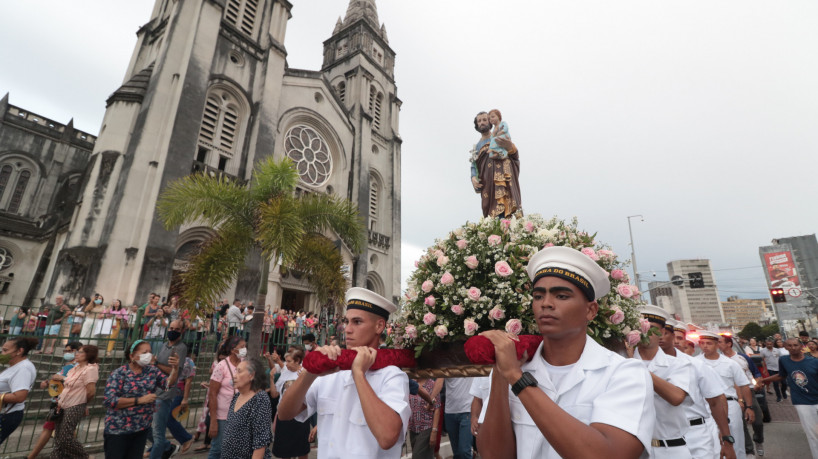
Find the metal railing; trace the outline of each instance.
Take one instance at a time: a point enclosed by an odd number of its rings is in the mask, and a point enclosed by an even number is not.
[[[49,319],[38,320],[36,308],[32,308],[22,322],[17,317],[19,306],[9,305],[0,305],[0,342],[18,336],[30,336],[39,339],[38,350],[30,352],[28,357],[37,370],[37,378],[26,400],[23,420],[19,426],[0,447],[0,458],[24,458],[35,448],[52,401],[47,389],[41,388],[41,383],[48,380],[64,367],[63,353],[67,342],[75,341],[98,346],[99,380],[96,387],[96,396],[88,405],[89,415],[83,418],[77,430],[77,437],[89,453],[101,451],[102,447],[106,409],[103,404],[104,391],[107,379],[113,370],[125,364],[124,348],[138,338],[158,344],[167,341],[164,335],[147,339],[141,313],[135,316],[129,329],[127,321],[105,315],[88,314],[84,319],[78,334],[72,333],[72,324],[67,322],[61,325],[56,336],[45,335],[48,326],[53,325]],[[202,319],[202,326],[186,331],[181,339],[188,346],[188,355],[196,366],[189,396],[190,415],[181,423],[192,435],[196,432],[206,404],[206,388],[201,384],[208,382],[217,347],[229,335],[219,332],[211,319]],[[297,330],[265,328],[263,351],[278,349],[283,359],[283,353],[290,344],[300,344],[304,331]],[[316,334],[319,345],[327,343],[331,340],[325,328]],[[44,458],[54,446],[53,438],[39,455]],[[53,352],[45,353],[45,346],[55,340]],[[246,331],[240,330],[235,333],[243,336],[250,331],[248,326]],[[0,365],[0,371],[6,369]]]

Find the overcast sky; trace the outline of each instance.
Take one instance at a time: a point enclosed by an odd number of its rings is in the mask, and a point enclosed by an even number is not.
[[[767,292],[757,248],[774,238],[815,233],[818,227],[816,166],[818,162],[818,3],[812,0],[776,2],[762,1],[486,1],[392,0],[378,2],[379,17],[397,54],[395,74],[402,106],[400,130],[403,142],[402,182],[403,278],[407,277],[420,250],[458,225],[480,217],[480,202],[469,183],[467,152],[478,137],[471,120],[477,111],[499,107],[520,150],[523,205],[525,212],[579,219],[580,225],[629,259],[628,215],[642,214],[645,220],[631,219],[638,266],[644,277],[667,280],[666,262],[677,259],[710,258],[721,296],[763,297]],[[105,1],[0,1],[0,14],[5,20],[0,32],[0,93],[10,92],[10,103],[63,123],[74,117],[76,128],[98,133],[106,98],[120,85],[135,43],[135,31],[150,18],[153,0]],[[290,67],[319,70],[322,60],[322,44],[346,10],[347,0],[295,0],[286,40]]]

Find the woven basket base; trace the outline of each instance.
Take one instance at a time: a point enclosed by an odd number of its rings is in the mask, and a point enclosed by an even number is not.
[[[408,376],[413,379],[446,378],[479,377],[489,375],[493,367],[492,365],[461,365],[442,368],[418,368],[404,369]]]

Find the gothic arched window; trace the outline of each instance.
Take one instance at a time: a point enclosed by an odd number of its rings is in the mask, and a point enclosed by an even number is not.
[[[369,101],[369,111],[373,118],[373,126],[376,131],[380,129],[381,116],[383,97],[383,93],[377,90],[377,89],[373,84],[370,88]]]
[[[11,213],[16,213],[19,211],[23,198],[25,192],[31,177],[31,172],[27,170],[22,170],[19,175],[8,205],[7,211]]]
[[[341,81],[337,86],[337,91],[339,98],[343,104],[344,102],[345,104],[346,92],[346,85],[344,81]]]
[[[229,0],[225,10],[225,16],[226,20],[235,26],[244,33],[252,36],[255,29],[255,25],[258,12],[259,0]]]
[[[215,168],[233,173],[234,166],[238,162],[233,160],[241,145],[241,134],[243,130],[243,123],[246,118],[246,106],[241,98],[234,92],[222,86],[214,86],[208,91],[198,139],[199,148],[196,156],[196,160]]]
[[[5,190],[8,185],[13,170],[10,165],[4,165],[0,170],[0,200],[1,202]]]

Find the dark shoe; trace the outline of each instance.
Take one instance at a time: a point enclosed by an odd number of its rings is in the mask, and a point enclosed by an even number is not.
[[[177,444],[172,444],[170,449],[165,450],[164,454],[162,456],[163,459],[168,459],[172,457],[177,454],[180,450],[181,446]]]
[[[777,402],[781,402],[782,400],[782,398],[781,397],[777,397],[776,403]]]

